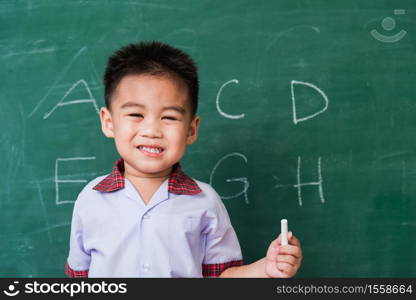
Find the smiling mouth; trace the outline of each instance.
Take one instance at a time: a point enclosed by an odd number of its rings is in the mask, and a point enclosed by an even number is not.
[[[143,153],[149,156],[156,157],[161,155],[164,151],[164,149],[159,147],[147,146],[138,146],[137,149],[138,149]]]

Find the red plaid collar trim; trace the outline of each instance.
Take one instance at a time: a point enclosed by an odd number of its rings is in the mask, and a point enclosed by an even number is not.
[[[201,193],[202,191],[196,182],[182,171],[181,167],[179,163],[174,165],[172,174],[170,176],[168,184],[168,191],[175,194],[194,195]],[[101,192],[112,192],[125,188],[124,173],[124,160],[121,158],[115,162],[112,173],[111,173],[96,185],[92,188]]]

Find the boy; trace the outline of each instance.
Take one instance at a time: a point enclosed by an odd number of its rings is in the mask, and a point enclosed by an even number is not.
[[[66,269],[67,275],[71,277],[261,277],[292,277],[301,265],[302,256],[299,241],[289,232],[289,245],[280,247],[280,237],[270,244],[266,257],[250,265],[243,265],[240,247],[222,200],[210,185],[190,178],[182,171],[179,162],[185,152],[186,145],[194,143],[198,136],[200,118],[196,116],[198,93],[197,68],[191,58],[180,50],[159,42],[152,42],[127,45],[116,52],[109,58],[104,78],[106,107],[99,110],[103,134],[114,139],[116,148],[122,159],[116,160],[112,174],[96,178],[86,185],[79,195],[74,207],[71,230],[70,249]]]

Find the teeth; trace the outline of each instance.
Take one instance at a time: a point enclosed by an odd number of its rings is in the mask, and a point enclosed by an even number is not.
[[[158,153],[162,152],[162,149],[160,148],[153,148],[140,146],[139,148],[142,150],[146,151],[147,152],[154,153]]]

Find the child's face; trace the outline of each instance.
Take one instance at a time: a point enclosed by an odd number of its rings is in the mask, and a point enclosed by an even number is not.
[[[194,143],[198,135],[199,117],[192,117],[191,108],[186,87],[170,77],[143,75],[128,75],[121,80],[113,95],[110,110],[102,108],[100,112],[103,133],[108,137],[113,137],[119,154],[125,160],[125,176],[146,177],[164,177],[170,174],[172,166],[180,160],[185,153],[186,145]]]

